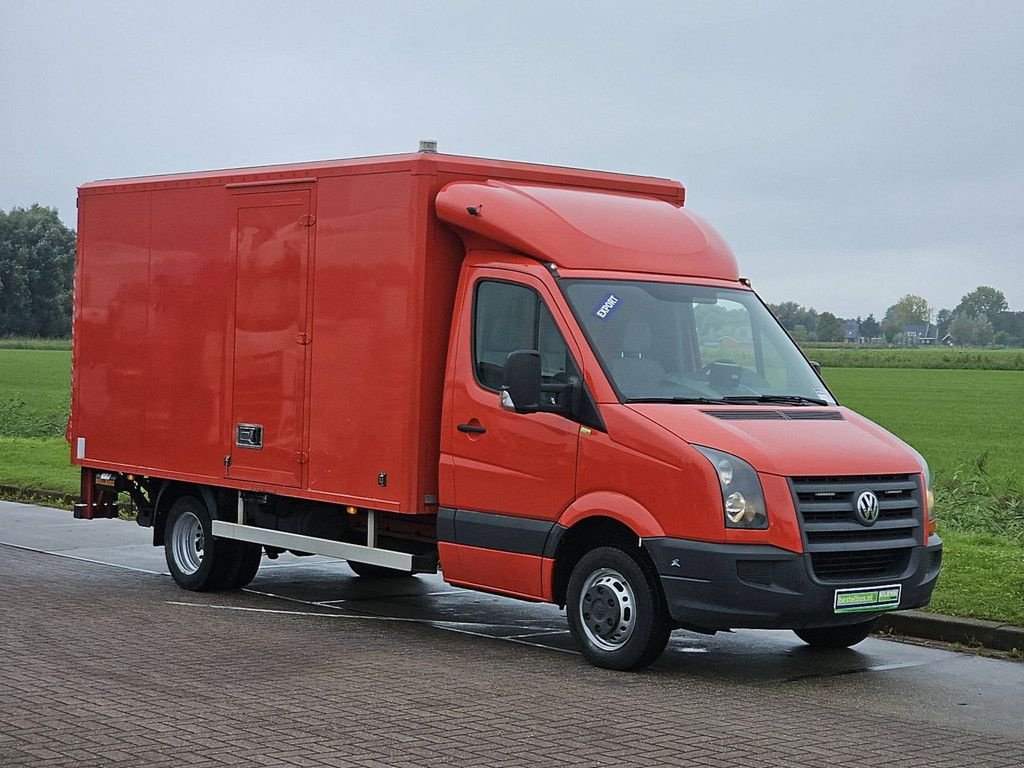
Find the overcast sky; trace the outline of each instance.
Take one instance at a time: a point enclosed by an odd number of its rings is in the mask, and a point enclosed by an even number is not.
[[[844,316],[880,314],[903,293],[922,294],[935,309],[955,306],[963,294],[982,283],[1003,289],[1013,310],[1024,310],[1024,2],[669,2],[665,3],[449,2],[51,2],[2,0],[0,11],[0,206],[54,205],[73,227],[75,186],[92,179],[411,151],[422,137],[436,138],[444,152],[665,176],[684,182],[688,206],[711,221],[731,244],[745,273],[768,302],[791,300]]]

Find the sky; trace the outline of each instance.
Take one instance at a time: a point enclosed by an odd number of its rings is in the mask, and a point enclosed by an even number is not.
[[[923,295],[935,310],[955,307],[964,294],[981,284],[1001,289],[1013,310],[1024,309],[1024,2],[502,2],[68,2],[0,1],[0,210],[37,203],[57,207],[64,222],[74,227],[76,185],[96,179],[414,151],[420,138],[435,138],[442,152],[669,177],[684,182],[688,207],[710,221],[731,244],[742,270],[767,302],[793,301],[845,317],[880,315],[904,293]]]

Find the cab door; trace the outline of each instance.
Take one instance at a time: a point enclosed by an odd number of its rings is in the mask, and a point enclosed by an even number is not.
[[[580,424],[563,415],[550,413],[519,414],[503,409],[499,402],[506,360],[510,352],[522,349],[540,350],[543,380],[554,384],[580,374],[577,362],[579,354],[566,331],[567,326],[545,285],[531,276],[499,270],[477,270],[470,285],[472,305],[460,320],[454,375],[446,425],[450,455],[444,458],[451,473],[455,505],[450,546],[442,549],[442,566],[448,580],[526,596],[541,596],[541,560],[546,540],[560,514],[574,500],[577,452]]]

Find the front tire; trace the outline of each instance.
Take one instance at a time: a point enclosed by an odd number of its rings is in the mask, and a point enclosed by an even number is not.
[[[192,496],[182,496],[175,501],[168,514],[165,531],[165,558],[171,575],[179,586],[192,591],[210,591],[223,588],[235,561],[235,552],[231,541],[214,539],[211,531],[212,525],[210,513],[202,500]]]
[[[800,629],[794,631],[798,637],[813,648],[832,649],[848,648],[859,643],[868,637],[878,623],[876,618],[862,623],[832,627]]]
[[[576,565],[570,577],[567,592],[567,617],[571,632],[581,647],[583,655],[596,666],[617,670],[636,670],[647,666],[660,656],[667,644],[671,630],[657,578],[636,553],[613,547],[599,547],[585,554]]]

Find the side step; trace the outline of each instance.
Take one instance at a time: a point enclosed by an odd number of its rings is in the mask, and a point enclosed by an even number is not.
[[[422,562],[412,554],[268,529],[217,520],[212,522],[212,532],[215,537],[231,539],[276,547],[280,549],[317,554],[410,572],[423,572]]]

